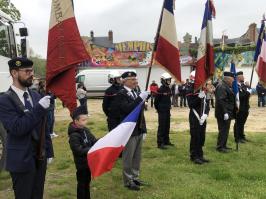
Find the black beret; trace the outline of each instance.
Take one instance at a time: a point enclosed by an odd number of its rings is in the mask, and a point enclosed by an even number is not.
[[[120,76],[124,79],[130,77],[135,77],[138,75],[134,72],[132,71],[128,71],[126,72],[125,72]]]
[[[83,115],[87,115],[88,113],[88,112],[85,106],[83,105],[78,107],[72,112],[72,116],[71,114],[73,120],[75,120],[78,116]]]
[[[225,76],[223,77],[234,77],[234,74],[231,72],[225,71],[223,75]]]
[[[242,75],[243,75],[243,71],[240,71],[236,73],[237,76]]]
[[[31,67],[33,66],[33,62],[30,60],[26,58],[22,57],[16,57],[8,61],[8,64],[10,69],[15,68],[13,69],[22,68],[26,68]]]

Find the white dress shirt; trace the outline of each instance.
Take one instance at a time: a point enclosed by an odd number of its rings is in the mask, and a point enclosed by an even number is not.
[[[31,105],[33,106],[33,104],[31,96],[29,93],[29,92],[27,88],[26,91],[22,90],[18,88],[13,85],[11,85],[11,89],[16,93],[20,100],[23,104],[25,107],[24,97],[23,96],[24,92],[27,92],[28,94]]]

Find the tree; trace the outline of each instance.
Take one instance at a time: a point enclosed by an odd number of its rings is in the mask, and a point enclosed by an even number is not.
[[[10,3],[10,0],[0,0],[0,10],[4,12],[10,16],[14,21],[19,21],[21,19],[21,15],[19,10],[15,7],[13,3]]]

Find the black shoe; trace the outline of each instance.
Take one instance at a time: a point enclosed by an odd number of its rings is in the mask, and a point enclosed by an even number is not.
[[[138,186],[146,186],[148,184],[144,182],[143,181],[138,179],[139,180],[133,180],[134,183]]]
[[[195,164],[199,164],[200,165],[205,163],[201,160],[202,159],[197,158],[192,160]]]
[[[125,186],[130,190],[137,191],[141,190],[140,189],[140,186],[137,185],[133,182],[128,185]]]
[[[216,150],[221,153],[229,153],[227,152],[229,151],[224,148],[217,148]]]
[[[166,150],[168,148],[164,145],[159,145],[158,147],[159,149]]]
[[[176,146],[170,142],[168,143],[164,144],[170,146]]]
[[[206,159],[202,157],[203,158],[200,158],[201,161],[205,163],[209,163],[211,161],[207,159]]]
[[[227,150],[232,150],[232,148],[226,146],[226,147],[223,148]]]

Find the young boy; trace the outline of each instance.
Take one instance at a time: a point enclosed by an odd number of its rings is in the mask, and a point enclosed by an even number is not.
[[[77,182],[77,199],[90,199],[90,187],[91,175],[90,170],[88,166],[87,159],[87,154],[90,148],[96,143],[96,139],[89,129],[85,127],[87,123],[88,116],[87,115],[88,113],[86,107],[80,106],[73,111],[72,116],[73,122],[70,123],[68,128],[69,142],[74,158],[75,165],[77,170],[76,172]]]

